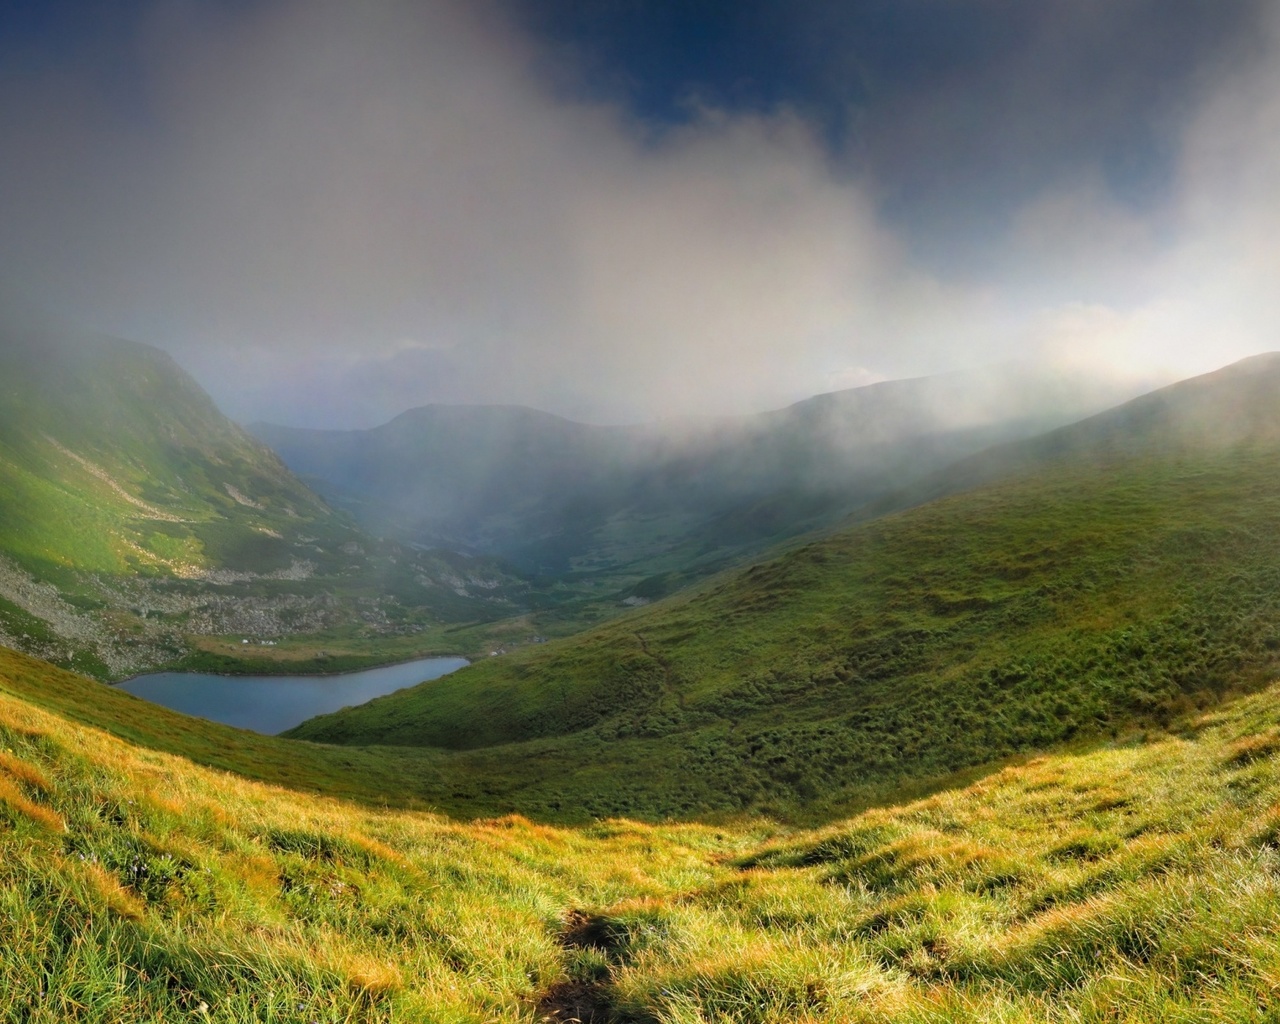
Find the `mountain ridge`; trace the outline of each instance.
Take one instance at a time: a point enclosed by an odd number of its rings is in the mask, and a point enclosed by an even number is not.
[[[510,614],[512,597],[528,589],[523,580],[489,562],[409,550],[375,541],[306,487],[268,447],[222,415],[196,381],[159,348],[30,320],[0,326],[0,641],[105,678],[192,658],[234,668],[244,638],[263,641],[310,635],[330,637],[315,648],[357,644],[359,633],[380,637],[404,657],[429,626]]]
[[[1226,452],[1168,448],[1154,426],[1153,447],[1099,463],[1085,458],[1045,474],[1023,474],[846,528],[746,569],[727,571],[694,588],[579,635],[475,665],[437,682],[302,724],[288,735],[327,743],[431,745],[524,767],[528,801],[549,801],[574,773],[596,779],[595,814],[656,807],[797,808],[841,778],[848,798],[907,777],[945,774],[1006,754],[1145,721],[1155,724],[1270,678],[1280,646],[1280,530],[1280,437]],[[1253,398],[1269,404],[1280,397],[1280,375]],[[1174,394],[1195,394],[1228,374]],[[1235,392],[1222,394],[1224,416]]]
[[[1039,436],[1007,442],[959,460],[911,486],[869,504],[860,514],[874,515],[920,503],[1004,477],[1044,467],[1055,460],[1086,456],[1098,462],[1123,457],[1138,436],[1144,446],[1171,450],[1217,449],[1280,437],[1280,407],[1274,399],[1280,386],[1280,351],[1251,356],[1214,371],[1168,385]]]
[[[1114,391],[1080,377],[1064,380],[1020,367],[875,384],[805,399],[785,408],[751,416],[682,421],[678,425],[596,426],[517,406],[424,406],[365,431],[314,431],[255,423],[250,429],[280,452],[286,463],[336,505],[351,511],[369,530],[397,538],[501,555],[532,572],[605,571],[642,577],[700,565],[703,574],[793,536],[834,522],[868,499],[999,440],[1027,435],[1102,407]]]

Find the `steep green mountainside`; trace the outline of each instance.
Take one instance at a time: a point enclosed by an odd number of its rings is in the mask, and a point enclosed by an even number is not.
[[[1068,467],[1085,463],[1103,467],[1137,456],[1179,457],[1188,454],[1228,450],[1244,444],[1280,443],[1280,352],[1251,357],[1212,373],[1165,387],[1083,420],[1031,438],[998,445],[963,459],[864,506],[859,515],[873,515],[969,489],[983,483],[1031,472],[1046,473],[1059,463]]]
[[[145,346],[111,338],[76,339],[51,334],[0,339],[0,433],[7,482],[4,515],[6,551],[20,559],[109,571],[160,564],[164,557],[142,544],[150,533],[167,530],[174,535],[174,563],[186,553],[193,570],[212,559],[191,540],[202,525],[233,512],[241,526],[267,534],[280,522],[323,524],[335,521],[333,513],[295,478],[270,451],[220,415],[207,395],[163,353]],[[228,545],[222,560],[248,562],[256,553]]]
[[[476,665],[441,680],[305,723],[289,735],[330,743],[424,745],[470,751],[477,765],[476,791],[505,791],[521,809],[657,815],[752,809],[813,813],[865,799],[907,780],[934,778],[1022,750],[1144,722],[1156,724],[1268,678],[1280,653],[1280,437],[1270,429],[1280,392],[1280,365],[1250,363],[1171,388],[1161,400],[1204,411],[1206,424],[1247,423],[1243,431],[1198,432],[1173,445],[1164,420],[1151,421],[1151,433],[1130,432],[1124,453],[1086,449],[1029,473],[845,530],[578,636]],[[493,781],[492,763],[503,764],[510,777]]]
[[[1115,390],[1089,381],[1005,367],[986,372],[886,383],[820,396],[775,412],[735,419],[628,427],[591,426],[523,408],[427,406],[406,413],[380,428],[363,431],[315,431],[256,424],[252,429],[331,502],[352,512],[371,531],[399,539],[499,554],[532,571],[606,578],[608,585],[639,601],[661,595],[691,578],[789,537],[828,524],[860,503],[999,440],[1029,435],[1104,407]]]
[[[1277,686],[1222,704],[1221,695],[1272,682],[1280,655],[1280,450],[1263,363],[1209,380],[1244,427],[1168,443],[1168,420],[1115,456],[1095,450],[857,527],[639,612],[583,637],[496,659],[431,685],[462,731],[529,729],[540,736],[471,749],[335,746],[264,737],[185,717],[3,648],[0,655],[0,1021],[347,1021],[852,1022],[1187,1020],[1271,1021],[1280,966],[1280,718]],[[768,808],[823,820],[808,830],[741,813]],[[714,822],[645,824],[607,816],[621,809],[642,817],[706,816]],[[1009,751],[1065,739],[1067,748],[990,765]],[[512,810],[583,825],[557,828],[519,816],[472,818]],[[405,694],[359,710],[411,708]],[[1197,381],[1165,401],[1196,403]],[[943,786],[940,772],[975,766]],[[913,782],[931,795],[903,802]],[[850,802],[882,804],[847,817]]]
[[[0,324],[0,641],[100,675],[116,675],[189,655],[196,637],[222,637],[228,650],[248,638],[261,644],[304,635],[356,640],[360,633],[408,640],[433,624],[510,615],[524,582],[487,561],[418,552],[371,540],[343,514],[337,514],[299,481],[268,448],[221,415],[207,395],[167,355],[147,346],[36,323]]]
[[[333,781],[360,781],[377,763],[353,752],[251,736],[156,710],[122,694],[99,706],[99,684],[0,651],[0,1019],[13,1024],[215,1021],[518,1022],[541,1020],[742,1024],[979,1021],[1272,1021],[1280,963],[1280,714],[1277,688],[1178,723],[1178,732],[1011,764],[966,786],[799,832],[757,818],[719,824],[649,825],[614,818],[569,830],[515,816],[463,821],[302,793],[317,758],[351,757]],[[263,785],[116,738],[71,720],[115,718],[113,730],[126,733],[133,716],[169,715],[168,749],[213,747],[251,773],[268,763],[268,750],[299,751],[292,789]]]

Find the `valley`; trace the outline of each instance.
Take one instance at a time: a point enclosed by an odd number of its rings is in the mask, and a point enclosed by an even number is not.
[[[584,633],[473,666],[444,680],[303,724],[289,735],[332,743],[447,748],[473,759],[481,778],[494,751],[505,766],[523,764],[511,809],[540,814],[689,816],[750,811],[785,817],[835,813],[875,801],[905,782],[933,779],[1027,749],[1140,725],[1164,726],[1179,716],[1270,680],[1280,635],[1275,518],[1278,508],[1280,362],[1273,358],[1188,381],[1035,441],[1017,443],[980,459],[1028,460],[1013,476],[845,528]]]
[[[531,409],[500,406],[429,406],[407,411],[381,427],[364,431],[321,431],[256,424],[249,428],[333,506],[349,511],[368,531],[400,541],[500,557],[527,573],[558,579],[591,601],[592,588],[641,604],[798,536],[832,526],[860,507],[999,441],[1029,437],[1112,405],[1128,395],[1116,384],[1017,363],[917,380],[892,381],[811,398],[788,407],[751,416],[619,426],[577,423]]]
[[[456,514],[477,527],[460,553],[429,546],[399,518],[409,501],[295,476],[269,449],[220,417],[191,381],[144,346],[83,340],[62,366],[9,347],[8,364],[97,396],[99,420],[10,416],[0,434],[10,495],[0,510],[0,902],[13,939],[0,954],[0,1020],[361,1020],[804,1021],[1266,1017],[1280,907],[1272,890],[1280,764],[1274,682],[1280,675],[1280,357],[1257,357],[1041,433],[1010,418],[989,432],[911,433],[850,448],[870,468],[841,477],[829,453],[805,471],[846,486],[805,490],[749,445],[764,482],[737,506],[705,452],[681,474],[597,451],[591,500],[560,485],[498,522],[474,503]],[[95,681],[158,665],[243,673],[327,671],[457,651],[479,656],[469,668],[266,736],[182,715]],[[507,499],[484,474],[453,495],[499,508]],[[573,446],[521,457],[561,462],[570,477],[588,455]],[[184,436],[188,412],[164,410],[175,394],[208,417]]]

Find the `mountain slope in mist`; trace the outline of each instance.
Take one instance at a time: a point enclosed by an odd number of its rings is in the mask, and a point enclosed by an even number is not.
[[[844,530],[746,570],[732,572],[596,630],[466,669],[443,680],[305,723],[290,735],[334,743],[428,745],[469,751],[482,790],[509,792],[516,807],[585,808],[587,813],[683,813],[694,809],[793,808],[860,798],[907,778],[930,778],[1024,749],[1141,721],[1157,722],[1263,680],[1275,667],[1280,638],[1280,433],[1273,429],[1280,398],[1280,365],[1249,363],[1179,385],[1100,419],[1117,427],[1008,479]],[[1206,429],[1171,435],[1166,417],[1145,415],[1151,401]]]
[[[164,353],[143,344],[79,333],[30,319],[0,326],[0,642],[105,676],[180,657],[194,635],[265,639],[346,627],[380,632],[420,625],[424,617],[492,617],[502,585],[519,583],[511,578],[489,580],[472,594],[464,578],[468,572],[495,575],[494,567],[407,553],[375,543],[301,483],[267,447],[221,415],[207,394]]]
[[[1176,457],[1184,454],[1225,451],[1241,446],[1271,443],[1280,439],[1280,352],[1252,356],[1219,370],[1156,390],[1083,420],[1032,438],[1001,444],[960,460],[876,501],[860,512],[865,516],[917,504],[993,481],[1033,472],[1051,472],[1055,466],[1086,462],[1102,467],[1142,453]]]
[[[409,411],[384,426],[364,431],[316,431],[259,424],[250,428],[333,504],[350,510],[370,530],[399,539],[502,554],[530,570],[559,573],[639,566],[657,572],[713,565],[838,519],[851,508],[996,441],[1025,436],[1103,408],[1116,391],[1093,382],[1006,367],[990,371],[885,383],[816,397],[774,412],[736,419],[639,427],[592,426],[523,408],[430,406]]]

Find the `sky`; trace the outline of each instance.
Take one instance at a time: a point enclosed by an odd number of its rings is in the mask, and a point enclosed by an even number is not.
[[[1280,7],[1260,0],[339,0],[0,0],[0,287],[90,328],[154,344],[172,353],[237,420],[364,428],[426,402],[524,404],[595,423],[758,411],[835,389],[1021,359],[1146,383],[1192,375],[1280,344]]]

